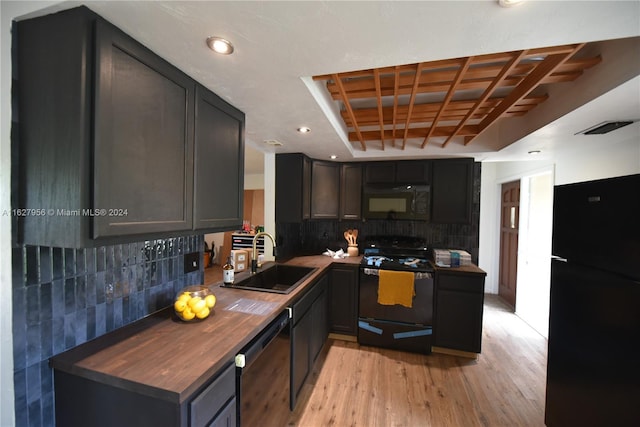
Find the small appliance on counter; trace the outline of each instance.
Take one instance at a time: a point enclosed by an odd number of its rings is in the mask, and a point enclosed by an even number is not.
[[[433,260],[436,265],[440,267],[458,267],[472,264],[471,263],[471,255],[467,252],[463,250],[443,249],[433,249]]]

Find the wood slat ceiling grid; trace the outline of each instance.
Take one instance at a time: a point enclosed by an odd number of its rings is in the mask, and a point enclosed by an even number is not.
[[[422,149],[435,138],[443,148],[455,139],[467,145],[481,132],[500,118],[522,116],[546,100],[545,86],[575,80],[587,69],[601,62],[601,56],[575,58],[576,53],[586,44],[569,45],[485,55],[342,73],[314,76],[313,80],[324,81],[332,98],[341,104],[341,116],[349,130],[349,140],[360,145],[362,150],[378,145],[383,151],[389,142],[392,147],[404,149],[408,141],[418,139]]]

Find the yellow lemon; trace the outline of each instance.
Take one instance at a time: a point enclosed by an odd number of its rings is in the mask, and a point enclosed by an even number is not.
[[[187,302],[187,301],[191,299],[191,295],[188,293],[182,293],[178,298],[178,300]]]
[[[187,306],[187,304],[185,300],[178,299],[174,304],[174,307],[175,311],[179,313],[184,311]]]
[[[188,321],[193,319],[195,317],[195,313],[189,308],[187,307],[181,313],[183,320],[184,320]]]
[[[205,300],[201,299],[200,298],[197,302],[192,305],[191,304],[191,309],[196,313],[200,312],[201,311],[206,308],[207,308],[207,304],[206,304]]]
[[[205,297],[205,301],[208,308],[212,308],[214,307],[216,302],[216,298],[215,295],[208,295]]]
[[[209,308],[205,306],[205,307],[196,313],[196,317],[200,318],[198,319],[203,319],[209,316],[210,312]]]
[[[202,298],[200,297],[194,297],[188,300],[188,302],[189,307],[190,307],[193,309],[196,304],[200,301],[202,301]]]

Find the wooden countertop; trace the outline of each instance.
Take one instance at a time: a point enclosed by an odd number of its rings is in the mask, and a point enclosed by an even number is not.
[[[216,295],[217,301],[212,313],[206,320],[188,323],[178,320],[170,307],[51,358],[49,363],[53,368],[96,381],[176,403],[184,402],[219,371],[233,361],[236,354],[294,300],[333,263],[359,264],[361,257],[346,258],[338,260],[319,255],[294,258],[286,264],[319,267],[306,281],[287,295],[219,287],[221,282],[206,283]],[[273,309],[265,316],[225,310],[240,298],[275,303]],[[236,278],[241,279],[246,273],[238,273]]]
[[[456,273],[465,274],[477,274],[486,275],[486,272],[474,264],[464,266],[456,267],[439,267],[432,263],[436,272]]]

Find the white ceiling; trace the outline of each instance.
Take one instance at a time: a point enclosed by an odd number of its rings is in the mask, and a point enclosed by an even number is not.
[[[640,77],[640,47],[636,40],[628,53],[634,70],[624,73],[611,85],[600,85],[599,92],[571,104],[560,103],[554,114],[539,114],[519,124],[517,132],[506,125],[487,134],[487,139],[506,138],[500,145],[516,143],[498,151],[487,149],[481,144],[455,148],[449,153],[435,146],[428,151],[376,150],[359,151],[344,141],[339,123],[327,116],[305,82],[314,75],[565,44],[616,39],[640,36],[640,1],[532,1],[510,8],[501,8],[495,0],[473,1],[355,1],[262,1],[258,2],[242,1],[89,1],[86,5],[246,113],[247,173],[261,173],[261,152],[303,152],[314,158],[327,159],[335,153],[339,161],[453,155],[468,155],[484,161],[522,160],[530,149],[539,149],[549,156],[558,151],[575,148],[578,131],[606,120],[640,119]],[[236,48],[232,56],[218,56],[208,49],[204,40],[212,34],[231,40]],[[640,122],[609,134],[606,138],[640,139]],[[265,140],[279,140],[284,145],[276,148],[264,144]],[[52,9],[73,7],[81,2],[63,2]],[[313,132],[304,135],[296,132],[299,126],[309,126]],[[596,136],[587,143],[599,143]]]

